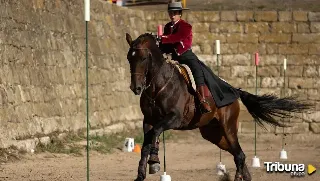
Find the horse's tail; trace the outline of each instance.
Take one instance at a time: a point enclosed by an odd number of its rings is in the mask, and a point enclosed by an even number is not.
[[[283,124],[274,119],[273,115],[274,116],[282,118],[287,118],[292,117],[292,113],[300,113],[312,107],[312,105],[304,102],[300,101],[293,97],[278,98],[277,96],[273,95],[264,95],[260,96],[251,94],[243,90],[237,89],[240,96],[241,100],[246,107],[248,111],[259,125],[265,128],[262,123],[264,122],[271,125],[276,126],[285,127],[287,126]]]

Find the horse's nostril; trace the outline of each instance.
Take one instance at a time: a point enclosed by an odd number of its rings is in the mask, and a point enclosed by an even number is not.
[[[141,87],[137,87],[136,90],[138,92],[142,91],[141,90]]]

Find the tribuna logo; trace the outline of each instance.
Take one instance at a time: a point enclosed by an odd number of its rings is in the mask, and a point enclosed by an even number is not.
[[[264,162],[264,164],[266,167],[266,171],[269,173],[273,172],[280,173],[286,172],[287,173],[291,173],[289,174],[293,177],[300,177],[305,176],[305,165],[303,164],[293,164],[285,163],[285,164],[278,162]]]

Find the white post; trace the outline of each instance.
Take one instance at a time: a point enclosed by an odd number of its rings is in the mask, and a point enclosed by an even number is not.
[[[90,21],[90,0],[84,0],[85,8],[84,12],[85,10],[85,21]]]
[[[219,55],[220,53],[220,40],[216,40],[216,54]]]

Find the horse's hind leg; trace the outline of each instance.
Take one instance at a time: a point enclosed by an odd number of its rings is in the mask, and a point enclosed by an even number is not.
[[[245,156],[238,141],[237,132],[238,127],[237,122],[238,114],[227,114],[228,110],[223,110],[223,107],[221,113],[222,112],[224,118],[219,121],[216,120],[211,122],[210,124],[200,128],[200,131],[204,139],[205,139],[215,144],[220,148],[231,153],[234,157],[234,161],[236,165],[237,169],[235,177],[235,181],[243,180],[247,181],[251,181],[251,176],[249,172],[245,163]],[[227,107],[226,107],[225,109],[231,109]],[[231,106],[235,106],[237,105],[229,105]],[[233,111],[235,108],[233,107]]]
[[[239,143],[237,135],[238,129],[238,124],[239,108],[239,104],[236,100],[236,102],[226,107],[224,107],[219,110],[220,124],[224,131],[224,136],[228,145],[229,148],[226,150],[234,156],[234,161],[236,165],[237,169],[235,177],[235,181],[243,180],[250,181],[251,181],[251,176],[249,172],[245,163],[245,159],[246,157]],[[218,147],[222,146],[220,142]]]
[[[246,181],[251,181],[251,177],[249,172],[245,164],[245,156],[238,142],[237,144],[235,142],[231,143],[227,137],[224,130],[222,126],[218,126],[211,124],[200,128],[200,132],[201,132],[203,138],[218,146],[221,149],[227,151],[234,156],[234,160],[237,168],[237,172],[236,174],[235,181],[242,180],[242,178]],[[237,138],[236,138],[232,140],[237,140]]]

